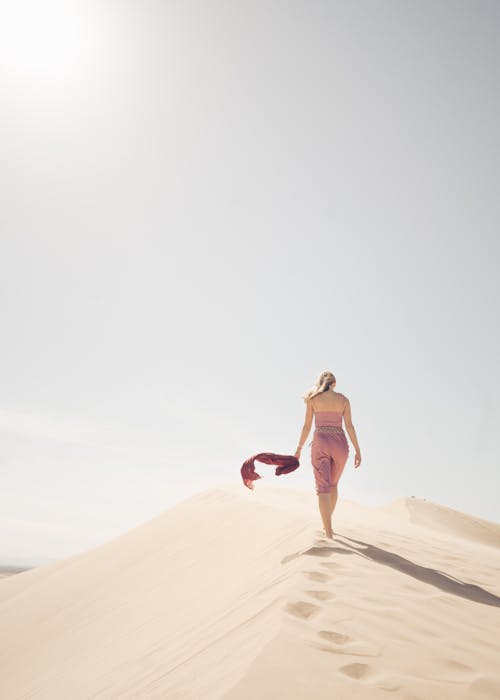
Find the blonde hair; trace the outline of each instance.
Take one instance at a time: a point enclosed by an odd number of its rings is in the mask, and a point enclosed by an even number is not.
[[[325,391],[329,390],[332,384],[336,383],[336,379],[332,372],[328,371],[323,371],[319,376],[312,388],[301,397],[306,402],[310,399],[319,394]]]

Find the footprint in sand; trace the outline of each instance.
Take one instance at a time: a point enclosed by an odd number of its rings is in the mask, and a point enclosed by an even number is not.
[[[322,601],[329,600],[335,597],[335,594],[325,590],[307,590],[303,592],[308,595]]]
[[[320,572],[310,571],[306,572],[301,572],[310,579],[315,581],[324,582],[331,580],[331,576],[328,575]]]
[[[447,667],[455,673],[459,672],[463,672],[467,674],[473,672],[473,668],[468,665],[451,658],[445,658],[442,660],[442,664]]]
[[[323,640],[329,643],[328,647],[323,643],[311,642],[313,646],[324,651],[335,654],[341,654],[350,656],[367,657],[376,657],[380,656],[380,650],[368,643],[354,640],[348,635],[330,630],[321,630],[315,633]],[[363,679],[371,674],[370,667],[362,663],[353,663],[341,668],[342,673],[357,679]]]
[[[322,566],[329,569],[330,570],[340,569],[341,567],[341,565],[337,563],[333,562],[322,562],[321,565]]]
[[[363,680],[368,679],[374,675],[374,671],[369,665],[355,662],[344,666],[339,668],[339,672],[355,680]]]
[[[347,635],[328,630],[322,630],[318,632],[318,636],[319,636],[333,643],[341,645],[346,644],[353,640]]]
[[[284,607],[287,612],[295,617],[302,619],[308,619],[321,610],[319,606],[313,604],[305,601],[298,601],[293,603],[289,603]]]

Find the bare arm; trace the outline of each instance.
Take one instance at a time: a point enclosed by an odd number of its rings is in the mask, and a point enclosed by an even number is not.
[[[351,409],[349,399],[346,398],[346,402],[343,414],[345,426],[351,440],[351,441],[355,448],[357,455],[361,456],[360,449],[357,438],[354,426],[352,422]]]
[[[300,455],[300,451],[308,436],[311,428],[313,416],[313,408],[311,400],[308,400],[307,403],[306,413],[304,423],[299,442],[295,455],[297,457]]]

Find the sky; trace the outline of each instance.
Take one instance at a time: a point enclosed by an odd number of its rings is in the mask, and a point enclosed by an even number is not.
[[[40,561],[70,556],[141,524],[197,491],[241,481],[240,468],[247,456],[265,451],[294,454],[306,415],[302,395],[325,369],[335,373],[338,391],[349,397],[363,465],[355,471],[353,446],[339,487],[339,497],[374,506],[412,495],[489,520],[500,521],[498,451],[500,382],[498,308],[500,124],[500,6],[497,1],[321,0],[88,1],[23,1],[0,4],[0,331],[0,562]],[[305,498],[316,499],[309,449],[305,447],[299,470],[276,479],[272,468],[263,464],[257,487],[303,488]]]

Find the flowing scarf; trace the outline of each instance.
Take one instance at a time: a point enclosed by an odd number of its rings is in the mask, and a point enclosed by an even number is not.
[[[298,459],[294,456],[271,453],[259,453],[246,460],[241,468],[241,474],[245,486],[252,490],[254,489],[253,481],[262,478],[255,470],[254,461],[257,461],[272,465],[278,465],[275,471],[275,475],[279,475],[291,472],[298,468],[300,464]]]

